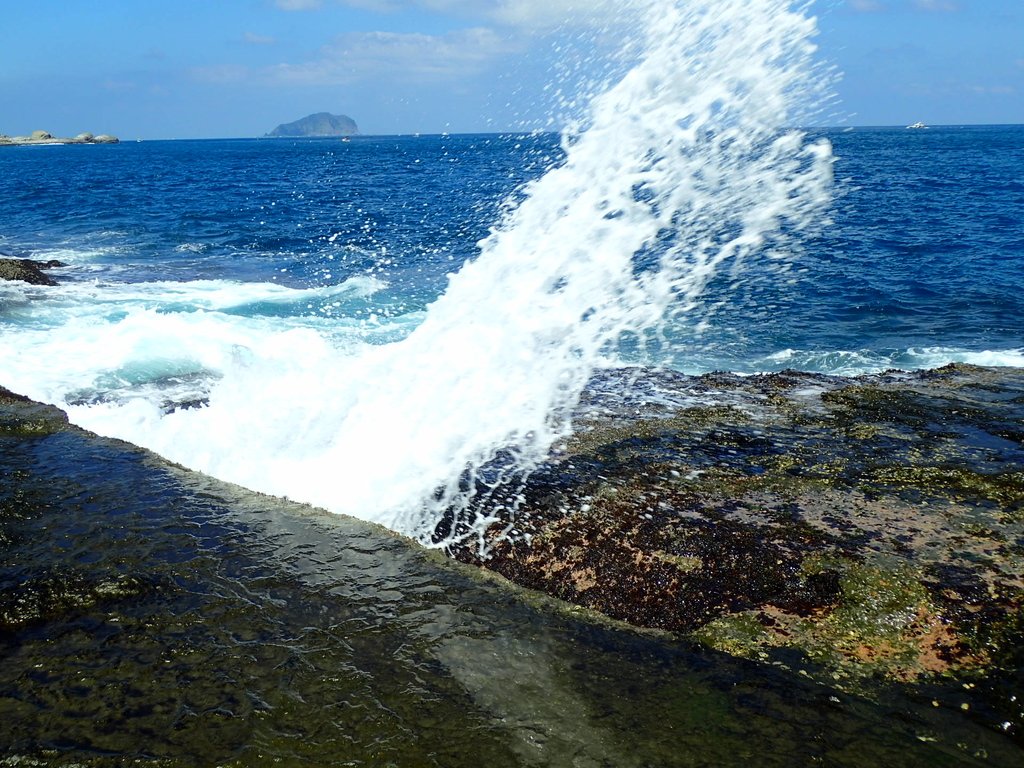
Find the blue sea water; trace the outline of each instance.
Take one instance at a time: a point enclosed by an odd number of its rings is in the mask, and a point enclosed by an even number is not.
[[[8,255],[62,260],[70,266],[55,273],[63,282],[95,286],[177,281],[269,282],[307,292],[242,300],[224,311],[314,323],[329,317],[374,328],[382,317],[407,317],[410,321],[444,290],[448,274],[476,256],[477,246],[521,184],[560,162],[562,151],[555,135],[459,135],[414,137],[358,137],[354,140],[231,140],[143,142],[119,145],[12,148],[0,153],[0,194],[4,200],[0,247]],[[787,255],[785,267],[747,263],[740,272],[717,275],[702,296],[701,326],[681,329],[657,359],[692,373],[720,369],[748,372],[793,368],[843,374],[932,366],[958,360],[1019,365],[1024,359],[1024,126],[957,126],[926,129],[864,128],[825,131],[837,157],[835,201],[826,226]],[[61,327],[66,318],[39,294],[28,312],[20,297],[28,291],[6,286],[1,305],[4,332],[23,324]],[[368,297],[339,301],[336,287],[362,279],[380,280],[386,286]],[[160,312],[192,312],[206,307],[200,298],[160,303]]]

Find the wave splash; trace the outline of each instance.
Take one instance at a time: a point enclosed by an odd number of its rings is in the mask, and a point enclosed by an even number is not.
[[[570,414],[593,370],[613,360],[622,339],[656,339],[670,318],[693,311],[703,287],[716,271],[737,267],[746,257],[771,258],[784,253],[794,234],[817,222],[830,197],[831,148],[791,128],[820,90],[813,60],[815,22],[783,0],[652,0],[637,3],[647,22],[640,61],[624,78],[594,98],[582,126],[565,133],[565,162],[522,189],[521,200],[480,244],[478,257],[458,272],[415,330],[397,342],[340,349],[312,330],[296,329],[279,334],[228,368],[211,389],[207,406],[164,414],[142,402],[94,405],[74,414],[79,423],[144,444],[182,463],[243,485],[373,520],[435,546],[449,545],[454,537],[482,539],[491,517],[466,510],[482,483],[500,489],[507,478],[527,473],[544,460],[553,442],[571,430]],[[492,503],[515,507],[515,491]]]

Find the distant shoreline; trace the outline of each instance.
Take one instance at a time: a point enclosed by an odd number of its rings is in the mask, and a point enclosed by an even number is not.
[[[398,138],[427,138],[469,136],[514,136],[559,135],[560,131],[555,129],[541,131],[523,130],[506,130],[438,132],[361,133],[345,137],[355,141],[367,141]],[[207,141],[258,141],[275,140],[334,141],[344,138],[340,136],[272,136],[263,135],[217,136],[189,136],[183,137],[165,136],[131,139],[129,143],[142,142]],[[79,136],[67,138],[53,137],[46,139],[36,139],[31,136],[11,136],[0,133],[0,146],[24,146],[80,144],[125,143],[114,136],[97,135],[90,140],[84,140]],[[876,131],[908,132],[905,125],[866,125],[801,126],[795,129],[807,133],[827,132]],[[1024,123],[979,123],[975,124],[929,124],[930,129],[941,132],[953,130],[975,131],[987,129],[1022,128]]]
[[[27,146],[50,145],[83,144],[119,144],[119,138],[106,134],[95,135],[87,132],[78,134],[74,137],[56,137],[46,131],[38,130],[27,136],[8,136],[0,133],[0,146]]]

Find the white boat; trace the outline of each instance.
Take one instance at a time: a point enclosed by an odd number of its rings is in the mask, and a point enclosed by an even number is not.
[[[919,121],[907,126],[908,129],[925,129],[930,127]]]

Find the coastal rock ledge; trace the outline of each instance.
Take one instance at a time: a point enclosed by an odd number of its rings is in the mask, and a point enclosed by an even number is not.
[[[95,135],[86,131],[70,138],[63,138],[57,137],[44,130],[37,130],[26,136],[10,136],[0,133],[0,146],[50,145],[73,144],[119,144],[119,138],[108,134]]]
[[[56,286],[57,282],[43,271],[44,270],[66,266],[63,262],[56,260],[43,261],[30,259],[9,258],[0,256],[0,280],[20,281],[35,285]]]
[[[1024,746],[1024,378],[1024,369],[955,365],[934,370],[845,378],[789,371],[749,377],[718,373],[696,377],[645,369],[602,371],[590,383],[575,417],[576,432],[522,483],[480,489],[484,516],[501,515],[503,490],[519,501],[517,515],[495,523],[482,558],[475,539],[453,519],[440,524],[437,535],[467,533],[466,547],[449,551],[458,559],[590,611],[705,647],[702,653],[729,655],[848,694],[884,701],[895,693],[986,727],[1014,745]],[[54,545],[38,516],[65,512],[49,496],[76,499],[90,524],[107,531],[136,480],[103,503],[85,486],[69,492],[70,474],[99,461],[89,440],[71,452],[64,437],[87,434],[69,425],[63,412],[0,389],[0,545],[9,563],[19,563],[27,531],[33,531],[46,558],[78,537],[77,526]],[[86,581],[80,572],[92,559],[84,554],[66,579],[51,566],[27,579],[16,574],[0,592],[0,631],[119,597],[129,604],[150,605],[161,586],[149,583],[149,568],[125,571],[120,561],[112,580]],[[116,479],[123,466],[112,442],[102,459],[104,475]],[[56,454],[66,463],[54,470]]]
[[[459,559],[496,572],[514,582],[634,625],[688,636],[708,648],[764,663],[794,668],[832,687],[861,692],[877,684],[914,686],[938,705],[961,709],[1024,742],[1024,516],[1024,369],[975,367],[957,364],[934,370],[845,378],[789,371],[751,376],[716,373],[697,377],[641,369],[603,372],[591,383],[576,416],[576,433],[553,451],[550,459],[508,495],[519,498],[518,513],[493,524],[480,557],[475,539],[452,553]],[[439,536],[460,525],[449,519]]]

